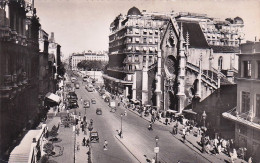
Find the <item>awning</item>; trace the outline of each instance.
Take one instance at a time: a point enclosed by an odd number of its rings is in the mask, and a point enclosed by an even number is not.
[[[143,32],[147,32],[147,29],[143,29]]]
[[[139,38],[135,38],[135,40],[139,42]]]
[[[168,109],[166,112],[173,113],[177,113],[177,111]]]
[[[31,162],[30,158],[31,150],[31,146],[34,138],[38,137],[36,136],[42,131],[40,130],[30,130],[24,137],[18,146],[15,147],[11,153],[9,157],[8,163],[28,163],[29,161]]]
[[[152,34],[154,32],[152,30],[148,30],[150,31],[148,32]]]
[[[149,39],[149,42],[152,43],[154,41],[151,39]]]
[[[61,100],[59,96],[49,92],[49,93],[46,94],[45,98],[51,101],[51,102],[55,102],[55,103],[59,104]]]
[[[181,111],[183,112],[192,114],[196,115],[198,114],[191,109],[188,109],[186,110]]]
[[[143,50],[146,51],[147,49],[147,47],[143,47]]]
[[[139,51],[139,47],[135,47],[136,51]]]
[[[129,100],[136,104],[140,103],[140,101],[132,99]]]
[[[150,47],[149,49],[150,51],[154,51],[153,47]]]
[[[129,45],[128,50],[132,50],[132,47],[130,46]]]

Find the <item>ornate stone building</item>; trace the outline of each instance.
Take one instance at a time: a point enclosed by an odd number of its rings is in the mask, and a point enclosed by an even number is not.
[[[2,0],[0,3],[0,70],[0,158],[2,159],[3,153],[10,151],[13,147],[28,129],[35,127],[39,121],[43,97],[47,91],[51,91],[47,81],[53,79],[47,78],[52,76],[48,70],[53,68],[48,65],[48,37],[47,33],[40,29],[39,19],[36,14],[36,10],[33,6],[34,2],[29,0]],[[60,58],[58,54],[56,58]],[[40,43],[41,48],[38,47]]]

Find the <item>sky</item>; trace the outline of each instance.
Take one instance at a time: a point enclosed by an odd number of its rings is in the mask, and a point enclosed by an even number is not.
[[[108,51],[108,45],[109,27],[112,21],[121,13],[125,15],[130,8],[134,6],[140,9],[140,11],[145,10],[148,12],[164,12],[164,13],[173,11],[178,12],[189,12],[206,14],[210,17],[218,18],[223,21],[226,18],[234,18],[237,16],[241,17],[244,21],[244,25],[245,40],[255,40],[256,36],[258,41],[260,38],[260,0],[35,0],[35,5],[42,28],[48,33],[54,32],[56,42],[61,45],[61,50],[65,57],[69,56],[71,53],[76,52],[76,53],[90,50],[95,51],[101,51],[105,50]]]

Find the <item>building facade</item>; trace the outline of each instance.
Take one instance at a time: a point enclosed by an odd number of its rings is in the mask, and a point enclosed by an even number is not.
[[[39,73],[38,69],[39,61],[38,54],[39,50],[38,33],[40,26],[36,11],[33,7],[33,2],[20,0],[18,1],[5,1],[0,4],[1,21],[0,38],[0,56],[1,60],[0,77],[0,100],[1,107],[0,122],[1,126],[0,139],[1,155],[11,146],[11,142],[16,139],[23,129],[32,127],[37,118],[39,111],[38,106],[39,102],[38,95],[38,77]]]
[[[4,154],[8,153],[16,145],[27,130],[37,126],[40,120],[42,111],[42,104],[43,97],[47,91],[51,91],[48,85],[50,77],[53,75],[47,70],[52,68],[49,66],[48,43],[48,34],[42,30],[34,6],[34,2],[29,0],[26,1],[22,0],[13,1],[13,0],[1,1],[0,6],[0,56],[0,104],[0,158],[4,161]]]
[[[147,98],[148,88],[146,88],[146,84],[148,79],[148,71],[149,67],[155,65],[157,57],[158,46],[159,38],[159,29],[162,25],[169,18],[164,14],[157,14],[142,12],[141,14],[140,10],[135,7],[130,8],[126,16],[121,14],[115,18],[115,20],[111,23],[110,28],[111,33],[109,36],[109,62],[107,70],[105,75],[103,75],[105,84],[107,89],[111,92],[116,94],[118,93],[123,94],[128,97],[134,101],[142,101],[142,103],[147,103]]]
[[[96,52],[88,51],[87,53],[83,52],[82,54],[76,54],[74,53],[70,56],[69,63],[72,70],[78,70],[77,66],[79,62],[84,61],[82,60],[97,61],[108,62],[108,57],[107,52]]]
[[[260,149],[260,88],[260,53],[260,42],[251,42],[249,43],[241,44],[241,52],[242,53],[238,54],[239,58],[239,71],[237,79],[236,77],[237,87],[237,107],[228,112],[221,114],[226,118],[232,120],[236,124],[235,133],[235,141],[238,147],[244,147],[248,149],[248,156],[253,156],[256,162],[260,161],[260,157],[257,155]]]
[[[243,28],[244,24],[243,19],[239,17],[233,18],[235,19],[228,18],[224,20],[217,20],[219,19],[209,17],[205,14],[201,14],[184,12],[179,12],[176,17],[175,17],[177,21],[186,22],[197,22],[199,25],[209,46],[210,46],[212,50],[207,62],[209,64],[203,64],[203,69],[220,70],[229,71],[225,75],[229,76],[235,72],[237,74],[238,66],[238,58],[236,55],[239,51],[239,45],[244,38]]]

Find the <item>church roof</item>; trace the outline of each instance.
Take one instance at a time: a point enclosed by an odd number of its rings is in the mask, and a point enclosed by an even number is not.
[[[239,47],[229,46],[217,46],[211,45],[211,49],[212,48],[214,53],[238,53],[239,51]]]
[[[210,48],[201,29],[199,24],[195,22],[182,22],[178,21],[179,28],[181,28],[181,23],[183,27],[183,36],[186,41],[186,36],[188,32],[189,35],[189,41],[190,47],[195,48]]]

